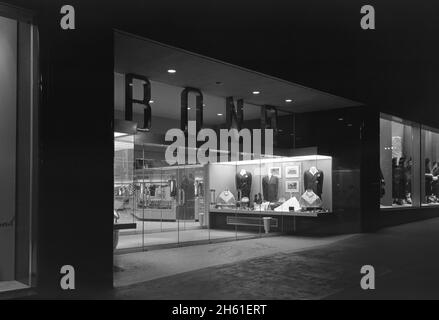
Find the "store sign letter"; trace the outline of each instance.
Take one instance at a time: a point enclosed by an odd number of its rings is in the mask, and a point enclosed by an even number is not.
[[[75,10],[73,6],[69,5],[64,5],[61,9],[60,13],[64,15],[61,19],[60,24],[62,29],[65,30],[74,30],[75,28]]]
[[[362,289],[365,290],[374,290],[375,288],[375,270],[373,266],[369,265],[366,265],[361,268],[361,274],[365,274],[364,275],[361,280],[360,284]]]
[[[360,23],[363,30],[370,30],[368,29],[374,30],[375,28],[375,10],[373,6],[369,5],[364,5],[361,9],[361,14],[365,14],[362,18]]]
[[[63,290],[74,290],[75,288],[75,270],[73,266],[70,265],[66,265],[61,268],[60,274],[64,275],[61,279],[60,285]]]

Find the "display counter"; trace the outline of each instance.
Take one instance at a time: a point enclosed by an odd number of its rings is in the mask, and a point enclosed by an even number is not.
[[[328,219],[334,215],[330,212],[290,212],[262,211],[231,209],[221,209],[211,208],[209,212],[210,229],[238,229],[244,231],[258,232],[265,233],[264,223],[264,219],[269,218],[270,228],[269,232],[292,233],[300,232],[303,228],[302,227],[311,223]]]

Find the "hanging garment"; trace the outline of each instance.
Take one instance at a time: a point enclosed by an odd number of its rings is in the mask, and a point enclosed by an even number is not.
[[[305,190],[311,190],[320,198],[322,198],[323,186],[324,176],[323,171],[320,170],[316,168],[315,167],[316,171],[311,173],[311,169],[306,171],[304,174],[304,184]]]
[[[393,190],[392,194],[394,199],[404,199],[405,197],[405,188],[406,190],[405,181],[405,175],[404,168],[400,166],[395,166],[393,172]]]
[[[262,181],[263,195],[265,201],[273,202],[277,201],[278,197],[278,190],[279,180],[277,176],[272,175],[271,177],[267,176],[263,177]]]
[[[380,198],[383,198],[385,194],[385,181],[381,168],[380,170]]]
[[[237,173],[235,178],[236,184],[236,189],[241,192],[241,197],[245,197],[250,198],[251,189],[252,181],[252,177],[251,173],[245,170],[241,170],[241,171]]]

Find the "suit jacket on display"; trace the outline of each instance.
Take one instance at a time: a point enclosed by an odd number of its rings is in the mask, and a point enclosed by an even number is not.
[[[242,175],[239,171],[236,175],[236,189],[241,191],[241,196],[250,198],[251,189],[252,181],[252,176],[250,172],[246,171],[244,175]]]
[[[305,190],[311,190],[320,198],[322,198],[323,186],[323,182],[324,176],[323,171],[319,170],[313,175],[308,169],[304,174],[304,184]]]
[[[268,177],[270,176],[264,176],[262,180],[263,196],[265,201],[274,202],[278,200],[278,187],[279,181],[278,177],[274,176]]]

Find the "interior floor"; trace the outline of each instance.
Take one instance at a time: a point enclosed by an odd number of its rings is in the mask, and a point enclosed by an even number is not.
[[[203,241],[244,237],[258,236],[260,234],[257,230],[254,232],[249,232],[230,230],[212,230],[199,228],[174,230],[159,232],[159,231],[134,234],[134,233],[120,235],[118,245],[116,250],[120,250],[153,246],[172,244],[178,244],[186,242]]]
[[[28,288],[28,286],[20,282],[16,281],[0,281],[0,292],[6,292],[16,290],[24,289]]]

